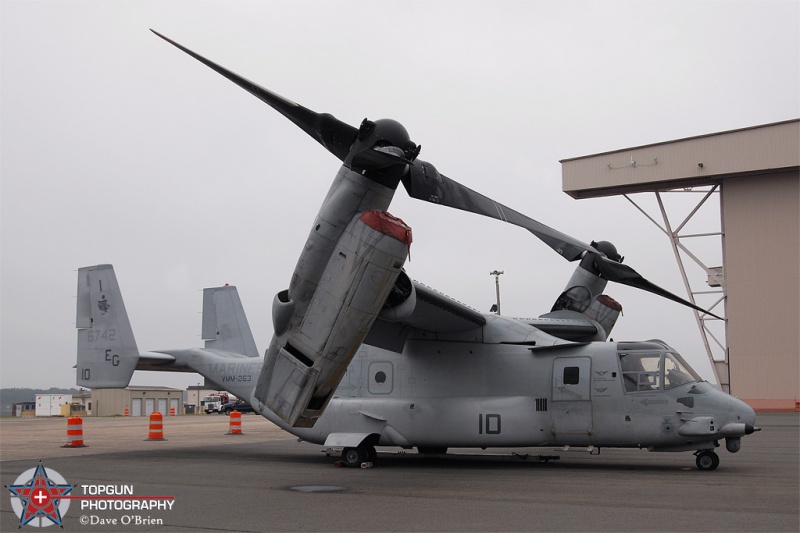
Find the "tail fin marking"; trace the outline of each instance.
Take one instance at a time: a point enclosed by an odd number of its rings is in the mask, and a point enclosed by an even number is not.
[[[139,353],[112,265],[97,265],[78,269],[77,308],[76,326],[78,330],[77,369],[77,385],[90,388],[124,388],[128,385],[139,359]]]

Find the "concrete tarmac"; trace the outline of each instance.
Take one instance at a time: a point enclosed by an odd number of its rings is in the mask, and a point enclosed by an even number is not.
[[[602,449],[599,455],[549,448],[494,450],[460,450],[446,456],[426,457],[392,448],[380,449],[375,468],[337,468],[318,445],[302,443],[257,415],[242,415],[243,435],[228,435],[228,417],[220,415],[164,417],[164,441],[148,441],[148,418],[84,418],[84,448],[61,448],[66,442],[66,419],[0,419],[0,473],[5,495],[0,500],[0,531],[16,531],[21,521],[12,508],[11,486],[28,470],[40,464],[75,487],[70,494],[78,497],[110,485],[110,491],[133,493],[136,499],[73,499],[63,517],[63,531],[156,531],[161,532],[286,531],[800,531],[800,414],[760,414],[757,423],[763,430],[743,439],[741,452],[732,455],[720,447],[721,467],[711,472],[697,470],[691,453],[651,453],[640,450]],[[171,509],[131,509],[142,504],[143,496],[173,497]],[[543,463],[513,454],[559,455],[561,459]]]

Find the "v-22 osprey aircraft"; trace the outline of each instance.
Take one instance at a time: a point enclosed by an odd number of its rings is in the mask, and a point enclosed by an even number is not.
[[[274,334],[264,356],[259,356],[235,286],[205,289],[202,328],[205,347],[139,352],[112,265],[80,267],[78,277],[77,322],[78,334],[77,385],[94,389],[127,387],[135,369],[196,372],[212,384],[250,402],[256,412],[303,441],[322,445],[349,466],[376,460],[376,445],[442,454],[453,448],[584,447],[594,454],[604,447],[640,448],[666,452],[694,452],[699,470],[715,470],[720,440],[731,454],[739,451],[742,437],[757,431],[754,409],[701,379],[678,352],[662,341],[616,342],[608,340],[622,306],[602,292],[609,281],[627,284],[716,316],[650,282],[625,264],[613,245],[605,241],[586,244],[515,211],[452,180],[418,157],[421,149],[397,120],[363,120],[358,128],[303,107],[228,70],[154,31],[157,35],[256,96],[299,127],[342,162],[309,233],[287,289],[273,296],[272,317]],[[577,267],[551,311],[535,319],[518,319],[478,311],[411,279],[403,268],[412,239],[411,228],[387,211],[400,183],[413,198],[494,218],[526,229]]]

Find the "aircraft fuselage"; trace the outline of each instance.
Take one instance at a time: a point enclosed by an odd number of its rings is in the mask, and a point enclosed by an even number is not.
[[[737,439],[752,430],[756,415],[749,406],[705,382],[669,378],[667,354],[675,353],[665,345],[653,342],[633,343],[603,342],[539,350],[527,346],[429,340],[409,340],[402,354],[367,346],[359,348],[326,411],[312,428],[291,427],[252,397],[253,387],[261,369],[261,359],[245,358],[234,360],[200,355],[206,350],[197,350],[190,367],[242,398],[248,398],[261,415],[305,441],[323,445],[331,434],[373,435],[374,445],[427,448],[569,446],[638,447],[661,451],[712,450],[720,438]],[[632,388],[630,374],[622,367],[622,354],[650,357],[653,366],[633,372],[638,380]],[[180,352],[169,352],[181,359]]]

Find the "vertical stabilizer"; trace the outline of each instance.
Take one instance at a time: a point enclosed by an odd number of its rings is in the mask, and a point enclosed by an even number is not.
[[[231,286],[204,289],[203,302],[202,337],[205,341],[205,348],[226,351],[242,354],[248,357],[258,357],[257,349],[236,287]]]
[[[128,385],[138,362],[139,356],[138,350],[112,265],[98,265],[78,269],[77,314],[76,326],[78,330],[77,369],[77,385],[90,388],[123,388]]]

